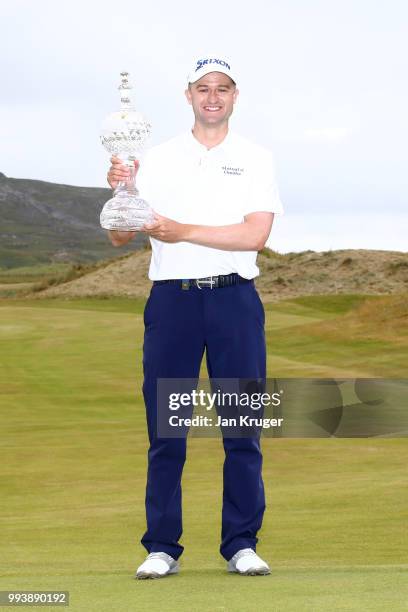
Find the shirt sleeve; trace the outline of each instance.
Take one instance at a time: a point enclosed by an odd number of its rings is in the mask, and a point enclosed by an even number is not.
[[[281,202],[276,179],[275,167],[272,155],[267,155],[261,162],[257,159],[257,164],[254,170],[249,190],[248,200],[245,205],[244,210],[244,215],[256,212],[272,212],[276,214],[283,214],[283,206]]]

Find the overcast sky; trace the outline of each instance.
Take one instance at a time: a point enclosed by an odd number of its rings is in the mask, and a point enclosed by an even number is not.
[[[341,248],[370,248],[407,250],[408,173],[407,168],[408,114],[408,2],[402,1],[375,2],[367,0],[260,0],[210,3],[179,0],[100,2],[69,0],[15,0],[1,3],[2,36],[0,42],[1,92],[1,138],[0,171],[10,176],[87,186],[104,186],[109,157],[99,142],[99,129],[105,115],[119,107],[118,87],[120,70],[129,70],[133,82],[136,106],[152,121],[154,145],[192,126],[191,109],[184,100],[185,78],[195,58],[208,52],[228,58],[239,76],[240,95],[231,126],[243,135],[273,150],[285,215],[278,219],[271,238],[271,246],[281,251]]]

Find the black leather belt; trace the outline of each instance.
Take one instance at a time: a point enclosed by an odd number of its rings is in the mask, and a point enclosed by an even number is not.
[[[252,282],[252,279],[247,279],[242,277],[236,273],[232,273],[228,275],[219,275],[196,279],[177,279],[159,280],[153,281],[153,285],[159,285],[168,283],[177,284],[184,290],[188,290],[191,287],[195,287],[201,289],[204,287],[212,288],[219,288]]]

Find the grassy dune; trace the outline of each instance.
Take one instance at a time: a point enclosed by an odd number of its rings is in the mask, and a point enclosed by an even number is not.
[[[182,574],[160,581],[135,582],[131,575],[145,554],[138,541],[144,528],[144,495],[147,445],[141,391],[142,301],[125,299],[89,300],[0,301],[1,400],[2,431],[1,484],[2,545],[0,589],[62,589],[71,591],[71,610],[124,612],[129,610],[248,611],[408,610],[406,511],[408,499],[406,470],[408,449],[405,439],[320,439],[316,440],[264,439],[264,475],[268,506],[258,550],[272,564],[273,576],[254,578],[228,575],[218,551],[220,529],[222,448],[219,440],[191,439],[183,483],[184,522]],[[408,343],[402,305],[380,303],[374,296],[368,303],[360,296],[313,297],[267,305],[268,373],[274,376],[406,376]],[[377,325],[381,307],[402,315],[398,328]]]

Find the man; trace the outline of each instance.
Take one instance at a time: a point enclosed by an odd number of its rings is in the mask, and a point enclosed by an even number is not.
[[[181,507],[181,477],[186,454],[186,438],[162,438],[157,435],[157,379],[198,378],[204,350],[210,378],[249,378],[264,379],[266,375],[266,355],[264,331],[264,310],[252,280],[259,274],[256,261],[257,252],[263,248],[271,230],[274,214],[283,212],[275,182],[272,157],[268,151],[229,131],[229,120],[238,96],[235,74],[226,60],[211,56],[197,61],[189,75],[185,95],[194,112],[195,121],[191,131],[150,149],[138,173],[138,187],[155,212],[155,220],[143,229],[150,237],[152,250],[149,278],[154,282],[144,312],[145,331],[143,355],[144,377],[143,387],[149,436],[148,469],[146,496],[147,529],[141,541],[150,554],[136,572],[136,578],[155,578],[178,572],[178,560],[184,548],[178,543],[182,532]],[[259,438],[229,438],[223,437],[225,454],[221,553],[228,563],[228,571],[248,575],[270,574],[269,566],[256,554],[257,532],[260,528],[265,508],[264,488],[261,473],[262,458]],[[127,177],[127,171],[118,158],[113,158],[108,180],[112,188]],[[126,244],[136,232],[109,231],[109,237],[115,246]]]

